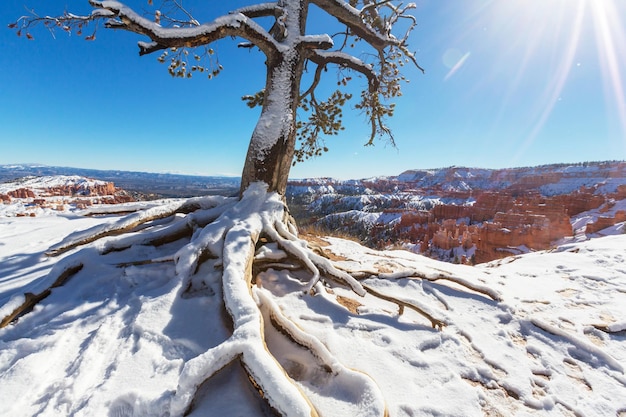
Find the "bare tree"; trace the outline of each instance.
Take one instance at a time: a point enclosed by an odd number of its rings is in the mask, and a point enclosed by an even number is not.
[[[306,334],[277,307],[270,294],[256,280],[258,272],[270,268],[306,271],[309,279],[302,282],[302,291],[311,295],[329,290],[325,286],[337,285],[397,304],[400,312],[406,307],[421,313],[433,327],[441,329],[445,321],[437,311],[415,301],[401,300],[381,293],[361,283],[360,279],[376,275],[376,271],[344,271],[328,259],[323,250],[300,239],[283,199],[291,164],[324,151],[322,135],[333,135],[342,130],[341,109],[352,96],[345,88],[355,73],[366,82],[355,107],[364,113],[372,129],[367,144],[382,136],[394,141],[384,119],[393,114],[393,105],[387,101],[400,95],[403,78],[399,68],[407,63],[419,67],[406,42],[417,21],[409,12],[415,5],[386,0],[280,0],[241,8],[202,25],[183,6],[181,0],[165,0],[158,10],[140,14],[119,1],[88,0],[94,10],[85,16],[65,13],[57,17],[30,15],[9,26],[29,38],[34,25],[77,33],[87,32],[90,24],[137,33],[149,39],[138,43],[141,56],[157,52],[173,76],[188,77],[197,72],[215,76],[222,68],[212,60],[211,43],[227,37],[240,38],[239,47],[256,47],[265,55],[267,76],[264,90],[244,98],[250,106],[262,105],[261,114],[251,139],[243,171],[240,198],[199,198],[133,213],[110,225],[75,233],[47,253],[60,259],[47,278],[54,283],[41,294],[25,294],[23,305],[2,320],[1,327],[15,321],[71,277],[89,268],[82,251],[95,250],[91,243],[100,240],[96,248],[100,254],[129,250],[138,245],[159,247],[181,241],[168,256],[130,262],[135,267],[162,262],[173,263],[183,294],[205,294],[213,275],[220,274],[223,303],[232,320],[232,334],[228,340],[184,364],[178,386],[167,407],[170,415],[187,414],[193,407],[197,387],[233,360],[239,359],[254,385],[275,411],[282,415],[317,415],[314,405],[267,349],[263,324],[271,323],[296,344],[309,350],[329,374],[342,374],[349,383],[366,391],[371,414],[387,415],[384,400],[369,376],[343,367],[320,341]],[[334,17],[342,29],[334,34],[307,34],[307,18],[311,5]],[[447,279],[496,299],[498,293],[446,273],[426,274],[414,271],[406,273],[418,279]],[[323,101],[315,95],[325,71],[335,66],[340,75],[337,90]],[[349,51],[363,50],[359,58]],[[93,39],[95,32],[90,31],[86,38]],[[169,223],[155,221],[168,217]]]
[[[343,72],[353,72],[364,77],[367,83],[355,108],[363,110],[371,125],[371,134],[367,143],[371,145],[377,136],[384,136],[394,142],[384,118],[393,114],[393,104],[386,104],[387,100],[400,95],[403,78],[399,67],[410,61],[419,68],[413,54],[408,50],[407,39],[416,23],[415,17],[407,12],[416,6],[412,3],[404,5],[388,0],[280,0],[276,2],[261,3],[238,9],[209,23],[201,24],[184,8],[180,0],[165,0],[161,7],[148,15],[138,13],[122,2],[89,0],[94,10],[90,15],[78,16],[68,12],[57,17],[35,15],[22,18],[12,26],[29,38],[31,26],[41,23],[52,29],[89,33],[88,40],[96,36],[85,27],[91,23],[103,22],[106,28],[125,30],[145,36],[150,40],[138,42],[140,55],[161,52],[160,61],[169,63],[170,74],[187,78],[197,71],[206,71],[212,76],[220,72],[220,65],[202,66],[202,58],[212,55],[208,45],[223,38],[234,37],[244,40],[238,46],[259,48],[266,57],[266,85],[262,92],[245,98],[251,106],[262,104],[262,111],[250,142],[242,177],[242,193],[251,183],[262,181],[268,185],[268,190],[284,194],[292,161],[320,154],[323,149],[320,134],[331,135],[342,131],[341,108],[352,95],[338,88],[327,100],[319,100],[315,94],[323,73],[333,65]],[[307,34],[307,14],[313,4],[335,18],[343,29],[332,36]],[[305,70],[312,74],[309,86],[301,86]],[[339,84],[344,88],[352,77],[348,74],[341,77]],[[271,26],[268,30],[256,21],[271,19]],[[356,47],[363,59],[352,55],[349,50]],[[298,110],[306,114],[305,120],[298,120]],[[396,35],[392,31],[400,25],[403,33]],[[298,131],[300,135],[300,148],[296,148]]]

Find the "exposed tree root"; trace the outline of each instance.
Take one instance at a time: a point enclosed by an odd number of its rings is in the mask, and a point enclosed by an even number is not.
[[[154,207],[128,215],[111,225],[101,226],[97,226],[88,230],[79,232],[71,236],[65,241],[58,244],[50,248],[46,255],[51,256],[58,256],[77,247],[91,243],[108,236],[117,236],[134,230],[142,225],[152,221],[163,219],[174,215],[178,213],[187,214],[199,209],[218,206],[222,212],[223,208],[220,205],[224,203],[225,197],[206,197],[193,199],[182,202],[175,202],[162,206]],[[190,227],[187,223],[183,228]],[[167,234],[171,235],[169,229]],[[192,217],[191,221],[196,220]]]
[[[295,346],[309,352],[316,362],[314,366],[363,393],[369,415],[387,416],[386,405],[380,390],[369,376],[343,366],[321,341],[303,330],[282,311],[268,290],[255,281],[258,272],[270,268],[285,270],[308,270],[311,278],[302,288],[305,293],[324,292],[323,280],[344,287],[361,296],[369,295],[396,304],[401,315],[406,307],[429,319],[433,328],[441,330],[448,323],[416,300],[406,300],[383,293],[369,285],[363,285],[354,275],[365,279],[366,275],[340,269],[321,250],[309,247],[306,241],[299,238],[284,203],[278,194],[267,194],[262,186],[256,184],[249,187],[240,200],[213,197],[196,199],[131,214],[110,225],[79,232],[52,248],[47,254],[54,256],[91,243],[90,252],[95,248],[101,254],[122,251],[133,246],[160,246],[183,239],[182,243],[172,246],[176,252],[153,259],[131,260],[115,266],[124,267],[173,262],[177,277],[181,281],[182,295],[206,294],[210,285],[204,264],[211,260],[212,272],[221,274],[221,293],[225,309],[231,319],[232,333],[224,342],[187,361],[181,370],[177,389],[170,402],[170,416],[189,415],[195,405],[197,391],[202,384],[234,360],[241,363],[255,389],[276,413],[283,416],[317,416],[318,412],[298,381],[298,375],[290,374],[268,348],[265,332],[269,324]],[[57,274],[52,285],[40,294],[27,294],[25,302],[2,321],[2,327],[14,321],[83,268],[79,251],[59,262],[50,274]],[[440,274],[431,276],[413,270],[396,274],[380,274],[380,278],[416,277],[429,280],[446,279],[497,300],[500,296],[493,291],[457,277]]]
[[[591,326],[598,330],[602,331],[608,334],[619,335],[626,335],[626,330],[624,325],[620,326],[617,326],[617,328],[613,328],[611,325],[605,324],[592,324]]]
[[[398,272],[379,274],[379,278],[384,279],[416,278],[433,282],[439,280],[445,280],[453,282],[472,291],[485,295],[495,301],[502,301],[502,298],[500,294],[492,288],[471,282],[463,278],[445,273],[426,274],[420,271],[412,270],[407,270]]]
[[[378,298],[397,304],[399,309],[399,315],[402,315],[405,307],[411,309],[415,311],[426,318],[430,321],[433,328],[440,330],[442,330],[447,324],[443,319],[439,319],[434,317],[433,315],[426,311],[428,309],[424,306],[418,306],[416,301],[411,301],[411,302],[394,297],[383,294],[379,292],[368,286],[364,285],[365,290],[370,294]]]
[[[24,315],[32,311],[35,305],[47,297],[52,293],[52,289],[63,285],[73,276],[83,268],[82,262],[77,264],[70,264],[59,273],[52,285],[41,292],[37,294],[29,293],[24,294],[25,301],[0,321],[0,328],[6,327],[9,324],[14,322]]]
[[[537,318],[531,318],[530,323],[534,326],[548,333],[561,338],[573,346],[572,351],[575,353],[581,353],[602,359],[601,363],[614,370],[622,374],[625,372],[624,366],[617,360],[600,348],[582,339],[575,336],[564,330]]]
[[[316,416],[317,412],[311,402],[268,350],[265,340],[263,311],[274,322],[280,324],[280,328],[299,344],[305,346],[330,369],[338,369],[338,365],[318,340],[300,330],[282,315],[278,308],[262,290],[252,286],[252,269],[256,246],[261,235],[278,244],[280,248],[303,264],[313,275],[308,288],[315,286],[320,278],[320,269],[331,271],[333,279],[364,295],[363,287],[349,275],[336,269],[325,259],[308,250],[305,242],[298,239],[286,224],[286,213],[284,204],[277,198],[260,198],[258,189],[253,188],[248,190],[242,199],[240,209],[224,212],[222,216],[202,230],[190,243],[177,254],[177,273],[190,280],[198,269],[200,253],[208,251],[222,260],[222,284],[224,304],[233,322],[233,334],[227,341],[186,363],[183,369],[176,395],[173,399],[171,412],[175,414],[188,412],[197,388],[208,378],[238,356],[255,386],[275,411],[284,416]]]

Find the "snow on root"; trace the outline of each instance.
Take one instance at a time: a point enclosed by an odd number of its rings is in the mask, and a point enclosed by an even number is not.
[[[386,403],[379,388],[371,377],[362,372],[347,368],[337,360],[323,343],[313,335],[305,332],[286,316],[282,312],[269,291],[255,287],[255,293],[260,302],[265,321],[266,341],[269,349],[275,356],[287,373],[307,395],[315,405],[320,415],[352,415],[377,417],[386,415],[387,411]]]
[[[227,200],[223,197],[210,196],[181,201],[175,200],[159,206],[151,207],[136,212],[123,217],[114,222],[97,225],[91,228],[73,233],[62,241],[52,247],[47,251],[47,255],[56,256],[78,246],[93,242],[105,236],[127,232],[148,221],[160,219],[170,216],[180,211],[185,211],[189,209],[204,209],[221,205]]]
[[[0,330],[0,399],[0,415],[21,416],[44,415],[107,415],[134,416],[231,415],[235,414],[266,415],[276,411],[283,415],[448,416],[523,415],[556,416],[565,415],[620,416],[626,412],[625,341],[626,274],[623,265],[626,235],[573,244],[557,252],[523,255],[512,262],[473,267],[445,264],[401,251],[376,252],[351,242],[329,238],[330,245],[314,254],[289,224],[282,199],[253,184],[241,201],[226,200],[187,211],[171,206],[165,211],[179,213],[164,219],[146,222],[121,235],[110,234],[70,254],[61,254],[27,270],[0,267],[0,283],[23,282],[23,286],[0,285],[1,312],[5,313],[24,300],[23,293],[47,294],[34,308]],[[12,256],[28,247],[30,241],[15,232],[0,245],[0,265],[12,265]],[[49,236],[52,243],[76,228],[71,218],[64,233]],[[320,254],[330,251],[346,260],[331,262]],[[433,328],[427,316],[446,322],[441,330]],[[362,281],[341,278],[358,276]]]

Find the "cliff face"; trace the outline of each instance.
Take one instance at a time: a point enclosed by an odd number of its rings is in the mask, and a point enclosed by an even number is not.
[[[626,222],[626,211],[622,210],[618,210],[614,216],[603,216],[599,217],[593,222],[587,224],[585,228],[585,233],[590,234],[598,233],[600,231],[609,227],[613,226],[618,223]]]
[[[114,196],[117,190],[112,182],[99,183],[87,183],[69,184],[50,187],[45,189],[38,194],[41,196],[65,196],[69,197],[78,196]]]
[[[538,167],[492,170],[454,167],[432,170],[415,170],[407,171],[398,176],[347,182],[326,178],[292,183],[292,201],[305,200],[300,193],[306,194],[306,200],[313,201],[307,214],[319,217],[351,210],[359,210],[370,213],[394,214],[402,216],[394,223],[386,224],[378,223],[371,226],[367,245],[382,248],[406,243],[428,256],[465,259],[469,262],[485,262],[525,251],[547,249],[560,239],[573,235],[572,219],[581,213],[607,206],[612,201],[626,200],[626,162],[603,162],[571,165],[550,165]],[[622,214],[610,214],[587,223],[586,232],[591,234],[622,221]]]
[[[8,192],[8,196],[14,198],[23,198],[21,199],[29,198],[33,198],[35,197],[35,193],[31,190],[26,188],[21,188]]]
[[[531,250],[540,250],[547,249],[557,240],[573,234],[567,202],[579,202],[578,198],[565,199],[545,198],[538,195],[516,198],[507,193],[488,192],[478,196],[473,206],[437,205],[430,211],[423,211],[416,213],[408,212],[404,213],[396,229],[395,237],[400,240],[407,239],[415,243],[420,242],[420,251],[425,252],[435,249],[449,250],[460,247],[466,251],[475,246],[474,262],[485,262],[507,256],[511,254],[510,248],[523,246]],[[596,201],[598,207],[605,202],[603,198]],[[467,220],[475,224],[466,225]]]

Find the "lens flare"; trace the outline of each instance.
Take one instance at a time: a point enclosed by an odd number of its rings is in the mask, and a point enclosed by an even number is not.
[[[472,53],[468,52],[462,55],[461,55],[460,51],[456,50],[448,50],[444,56],[444,64],[450,68],[450,69],[443,79],[446,81],[456,73],[465,63]]]

